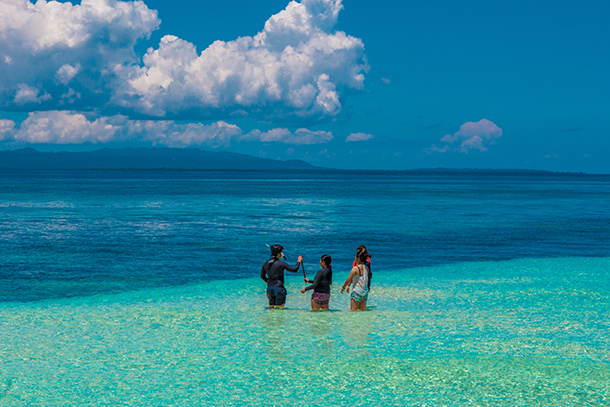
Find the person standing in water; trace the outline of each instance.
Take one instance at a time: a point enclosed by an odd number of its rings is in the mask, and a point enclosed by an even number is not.
[[[371,259],[372,255],[367,252],[366,246],[362,245],[361,245],[357,248],[357,251],[356,255],[358,256],[361,252],[365,252],[367,255],[367,260],[364,264],[368,269],[368,286],[369,292],[371,287],[372,273],[371,267],[372,263]],[[353,266],[354,267],[356,267],[357,263],[354,259]]]
[[[350,304],[350,309],[353,311],[366,311],[366,306],[369,290],[368,286],[369,274],[368,268],[365,264],[368,258],[368,252],[362,251],[355,257],[356,265],[352,269],[348,277],[342,287],[341,292],[342,294],[346,289],[349,294],[349,285],[353,283]]]
[[[329,306],[330,292],[332,281],[332,268],[331,264],[332,258],[328,255],[323,255],[320,260],[320,264],[321,270],[318,271],[313,281],[307,278],[304,278],[304,282],[312,284],[300,291],[303,295],[306,291],[313,290],[313,293],[311,299],[311,307],[313,312],[319,311],[320,309],[324,310],[328,310]]]
[[[283,247],[278,244],[274,245],[270,246],[271,252],[271,258],[263,264],[261,271],[261,279],[267,283],[267,297],[269,301],[269,308],[283,308],[285,305],[287,292],[284,286],[284,271],[287,271],[297,273],[304,257],[298,256],[297,263],[293,268],[279,259],[285,258],[283,254]]]

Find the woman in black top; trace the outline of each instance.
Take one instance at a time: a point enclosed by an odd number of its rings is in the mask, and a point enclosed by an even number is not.
[[[332,281],[332,269],[331,264],[332,258],[328,255],[322,255],[320,262],[320,266],[322,269],[318,271],[313,281],[307,278],[304,278],[304,282],[312,284],[300,291],[304,294],[307,291],[312,290],[314,291],[311,298],[311,303],[312,311],[315,312],[321,309],[328,310],[329,306],[330,292]]]

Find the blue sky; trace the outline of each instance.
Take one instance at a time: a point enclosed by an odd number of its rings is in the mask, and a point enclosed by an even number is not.
[[[610,3],[606,1],[494,1],[418,1],[304,0],[300,2],[227,0],[222,2],[149,0],[142,2],[99,0],[33,3],[23,0],[0,0],[0,150],[32,146],[40,150],[89,150],[107,147],[162,146],[238,152],[278,159],[303,159],[315,165],[342,168],[403,169],[432,167],[517,168],[610,173],[610,46]]]

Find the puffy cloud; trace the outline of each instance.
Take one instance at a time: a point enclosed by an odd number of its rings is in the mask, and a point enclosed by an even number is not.
[[[15,122],[11,120],[1,119],[0,120],[0,141],[2,141],[10,137],[12,132],[13,132],[15,126]]]
[[[502,130],[492,122],[486,119],[483,119],[478,122],[467,122],[460,127],[460,130],[452,135],[446,135],[440,140],[445,144],[441,148],[433,144],[431,151],[441,152],[456,151],[467,154],[471,150],[478,150],[483,152],[488,151],[487,146],[495,144],[497,139],[502,136]],[[459,146],[454,147],[458,142]]]
[[[252,37],[242,37],[230,42],[216,41],[198,55],[194,45],[173,36],[164,36],[157,49],[149,49],[143,60],[143,66],[124,66],[118,72],[125,85],[116,92],[114,100],[116,104],[146,115],[168,117],[190,114],[204,117],[216,114],[243,111],[258,117],[272,116],[299,118],[334,116],[341,111],[341,94],[348,89],[362,89],[364,73],[368,68],[364,56],[364,46],[361,40],[332,30],[342,5],[340,0],[304,0],[300,3],[290,2],[286,9],[271,17],[265,24],[263,31]]]
[[[281,128],[277,128],[262,133],[260,130],[254,130],[243,136],[244,141],[245,140],[267,142],[275,142],[299,145],[306,145],[326,143],[332,140],[333,136],[331,132],[323,131],[313,131],[303,128],[297,129],[294,133],[287,129]]]
[[[152,121],[128,120],[125,125],[124,132],[128,138],[136,138],[145,141],[149,141],[154,145],[161,145],[171,147],[181,147],[197,145],[205,145],[211,147],[219,147],[229,145],[231,140],[240,136],[244,133],[238,126],[221,121],[206,125],[200,123],[178,124],[172,121]]]
[[[66,64],[59,68],[56,74],[57,80],[66,86],[74,76],[79,72],[81,68],[80,64],[76,64],[76,67],[69,64]]]
[[[346,139],[346,142],[367,141],[366,140],[372,139],[374,136],[370,134],[364,133],[358,132],[360,133],[353,133],[349,135]]]
[[[42,104],[39,109],[52,109],[60,106],[81,107],[104,107],[117,83],[113,66],[137,62],[133,48],[138,39],[149,35],[159,24],[156,11],[151,10],[141,1],[93,0],[83,0],[78,5],[42,0],[32,3],[28,0],[0,0],[0,7],[0,83],[0,108],[10,110],[28,103]],[[67,99],[60,97],[69,91],[68,85],[77,92],[83,94],[84,98]]]
[[[170,35],[164,36],[156,49],[150,48],[139,65],[133,49],[138,39],[147,37],[160,23],[156,11],[149,9],[142,1],[82,0],[81,4],[61,3],[54,1],[0,0],[0,110],[22,109],[23,105],[34,104],[41,110],[92,108],[103,111],[119,111],[123,114],[161,118],[209,118],[245,114],[258,118],[284,118],[303,121],[336,116],[342,111],[342,97],[349,91],[363,88],[364,72],[368,71],[362,40],[333,29],[342,6],[341,0],[311,0],[293,1],[282,11],[268,19],[262,31],[252,37],[242,37],[230,42],[216,41],[199,54],[194,44]]]
[[[90,122],[83,114],[59,111],[30,113],[27,119],[22,122],[14,136],[16,141],[35,144],[40,143],[69,144],[76,144],[86,142],[107,142],[113,139],[117,133],[118,127],[113,126],[109,118],[100,118]]]
[[[298,145],[326,143],[333,139],[332,133],[324,131],[313,131],[306,129],[299,129],[294,132],[282,128],[266,131],[254,130],[246,134],[237,126],[223,121],[218,121],[210,124],[194,123],[177,123],[171,120],[132,120],[122,115],[94,118],[90,118],[81,113],[68,111],[48,111],[44,112],[33,112],[18,126],[11,120],[0,120],[0,141],[16,144],[67,144],[123,142],[130,140],[148,144],[172,147],[201,146],[216,147],[229,146],[232,141],[252,141],[275,142]]]
[[[156,28],[159,22],[155,11],[149,10],[142,1],[131,2],[112,0],[82,0],[80,5],[41,0],[33,4],[28,0],[3,0],[0,4],[0,27],[2,27],[2,42],[14,50],[13,44],[27,52],[36,53],[52,50],[70,49],[74,51],[88,45],[107,45],[112,48],[131,47],[136,39]]]
[[[27,104],[39,104],[51,98],[51,96],[45,93],[39,96],[40,90],[22,83],[18,85],[18,88],[14,98],[14,103],[20,106]]]
[[[243,134],[240,128],[234,125],[221,121],[206,125],[199,123],[179,124],[172,121],[130,120],[125,116],[119,115],[90,119],[82,113],[65,111],[32,112],[16,129],[15,122],[8,120],[0,120],[0,141],[11,142],[19,144],[67,144],[119,142],[129,140],[133,140],[172,147],[182,147],[194,145],[206,145],[212,147],[216,147],[229,144],[230,140]]]
[[[277,51],[282,51],[288,46],[297,46],[301,43],[307,42],[313,32],[318,31],[329,32],[337,22],[338,15],[342,7],[342,0],[305,0],[300,3],[293,1],[289,3],[285,10],[271,17],[265,24],[264,30],[255,37],[257,44],[267,44],[267,48]]]

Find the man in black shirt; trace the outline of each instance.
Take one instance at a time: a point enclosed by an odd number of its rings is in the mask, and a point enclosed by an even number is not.
[[[287,292],[284,286],[284,270],[296,273],[301,265],[303,257],[299,255],[296,266],[292,267],[280,260],[283,256],[283,247],[277,244],[270,247],[271,251],[271,259],[264,263],[261,270],[261,279],[267,283],[267,296],[269,300],[269,308],[282,308],[285,304]]]

